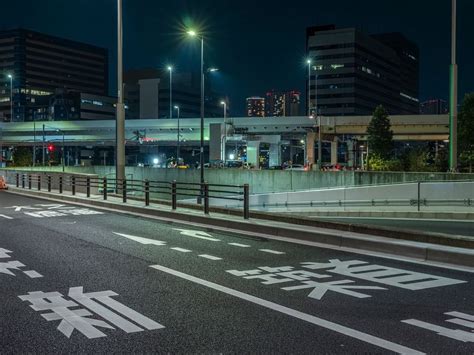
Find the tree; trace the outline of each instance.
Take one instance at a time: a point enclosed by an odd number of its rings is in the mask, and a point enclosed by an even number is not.
[[[14,152],[13,155],[13,160],[14,166],[21,167],[27,166],[31,166],[32,164],[32,151],[30,148],[24,147],[17,147]]]
[[[460,111],[458,115],[458,146],[460,161],[469,166],[469,172],[472,172],[472,168],[474,163],[474,93],[470,93],[465,95]]]
[[[387,112],[383,106],[379,105],[375,110],[372,118],[367,129],[368,138],[369,154],[374,155],[382,159],[389,159],[392,151],[393,145],[393,134]]]

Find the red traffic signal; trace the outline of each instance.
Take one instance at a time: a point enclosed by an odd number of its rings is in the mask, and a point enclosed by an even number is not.
[[[54,145],[50,144],[49,144],[47,148],[49,152],[53,152],[55,149]]]

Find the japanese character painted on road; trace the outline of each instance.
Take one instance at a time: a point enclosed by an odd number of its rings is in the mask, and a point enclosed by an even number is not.
[[[15,273],[11,270],[20,271],[26,275],[31,278],[39,278],[43,276],[34,270],[26,270],[24,271],[19,269],[27,266],[17,260],[12,261],[4,262],[0,262],[0,274],[4,274],[12,276],[15,276]],[[0,259],[6,259],[11,258],[10,253],[14,253],[11,251],[6,249],[0,248]]]
[[[128,333],[141,332],[145,329],[152,330],[162,329],[164,326],[139,313],[117,301],[110,297],[119,295],[112,291],[107,291],[87,293],[83,293],[83,287],[74,287],[69,289],[68,297],[73,300],[67,300],[60,292],[53,292],[45,293],[41,291],[37,292],[30,292],[26,295],[19,296],[20,300],[31,302],[31,308],[36,311],[45,311],[50,310],[53,312],[40,314],[48,321],[62,320],[57,328],[62,333],[69,338],[75,329],[90,339],[102,337],[107,335],[97,328],[114,329],[113,325]],[[95,314],[105,320],[90,318]]]

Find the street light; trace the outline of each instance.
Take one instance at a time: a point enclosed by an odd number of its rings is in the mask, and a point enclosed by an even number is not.
[[[125,179],[125,111],[123,91],[123,34],[122,11],[122,0],[117,0],[117,82],[118,98],[116,108],[116,181],[117,185]]]
[[[173,115],[172,96],[172,74],[173,68],[170,66],[168,66],[167,69],[169,72],[169,80],[170,78],[169,87],[169,118],[171,119]]]
[[[179,106],[174,106],[174,110],[175,108],[177,111],[177,163],[179,162],[180,148],[180,110]]]
[[[200,167],[201,171],[200,172],[200,176],[201,184],[204,184],[204,37],[193,30],[188,30],[187,34],[192,37],[196,37],[200,38],[201,44],[201,66],[200,70],[201,80],[201,98],[200,119]],[[201,197],[203,192],[201,191]]]
[[[12,86],[13,76],[12,74],[8,74],[8,78],[10,79],[10,110],[11,112],[10,121],[13,121],[13,91]]]
[[[307,106],[308,116],[309,118],[311,115],[311,97],[310,92],[311,84],[310,86],[311,80],[310,82],[311,74],[311,63],[312,63],[311,59],[309,59],[307,60],[308,68],[308,87],[307,102],[308,108]]]
[[[456,60],[456,19],[457,21],[456,12],[457,14],[456,5],[456,0],[452,0],[452,8],[451,49],[450,83],[450,110],[449,116],[450,128],[449,159],[450,171],[455,172],[457,169],[457,116],[457,86],[458,76]]]

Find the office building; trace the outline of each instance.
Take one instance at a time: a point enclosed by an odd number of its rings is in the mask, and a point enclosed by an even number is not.
[[[298,91],[292,90],[294,91],[290,91],[285,94],[285,112],[286,116],[292,116],[292,117],[301,115],[300,114],[300,99],[301,93]]]
[[[295,116],[299,116],[300,92],[296,91],[282,92],[272,90],[267,92],[265,96],[265,117],[276,117]]]
[[[432,99],[422,102],[420,105],[420,114],[425,115],[446,114],[448,113],[448,105],[446,101],[441,99]]]
[[[265,117],[265,98],[261,97],[253,96],[255,97],[250,97],[246,99],[247,111],[247,117]]]
[[[309,27],[306,34],[308,56],[312,61],[310,84],[310,106],[314,112],[316,105],[321,115],[371,115],[377,105],[383,105],[390,114],[416,114],[419,110],[419,84],[419,54],[418,47],[399,33],[368,35],[354,28],[337,29],[334,25]]]
[[[0,31],[0,120],[7,121],[31,121],[38,113],[37,109],[45,109],[43,103],[55,94],[56,89],[61,89],[70,92],[86,93],[103,96],[108,96],[108,53],[106,49],[82,43],[23,29]],[[13,118],[10,113],[10,80],[7,76],[12,74]]]

